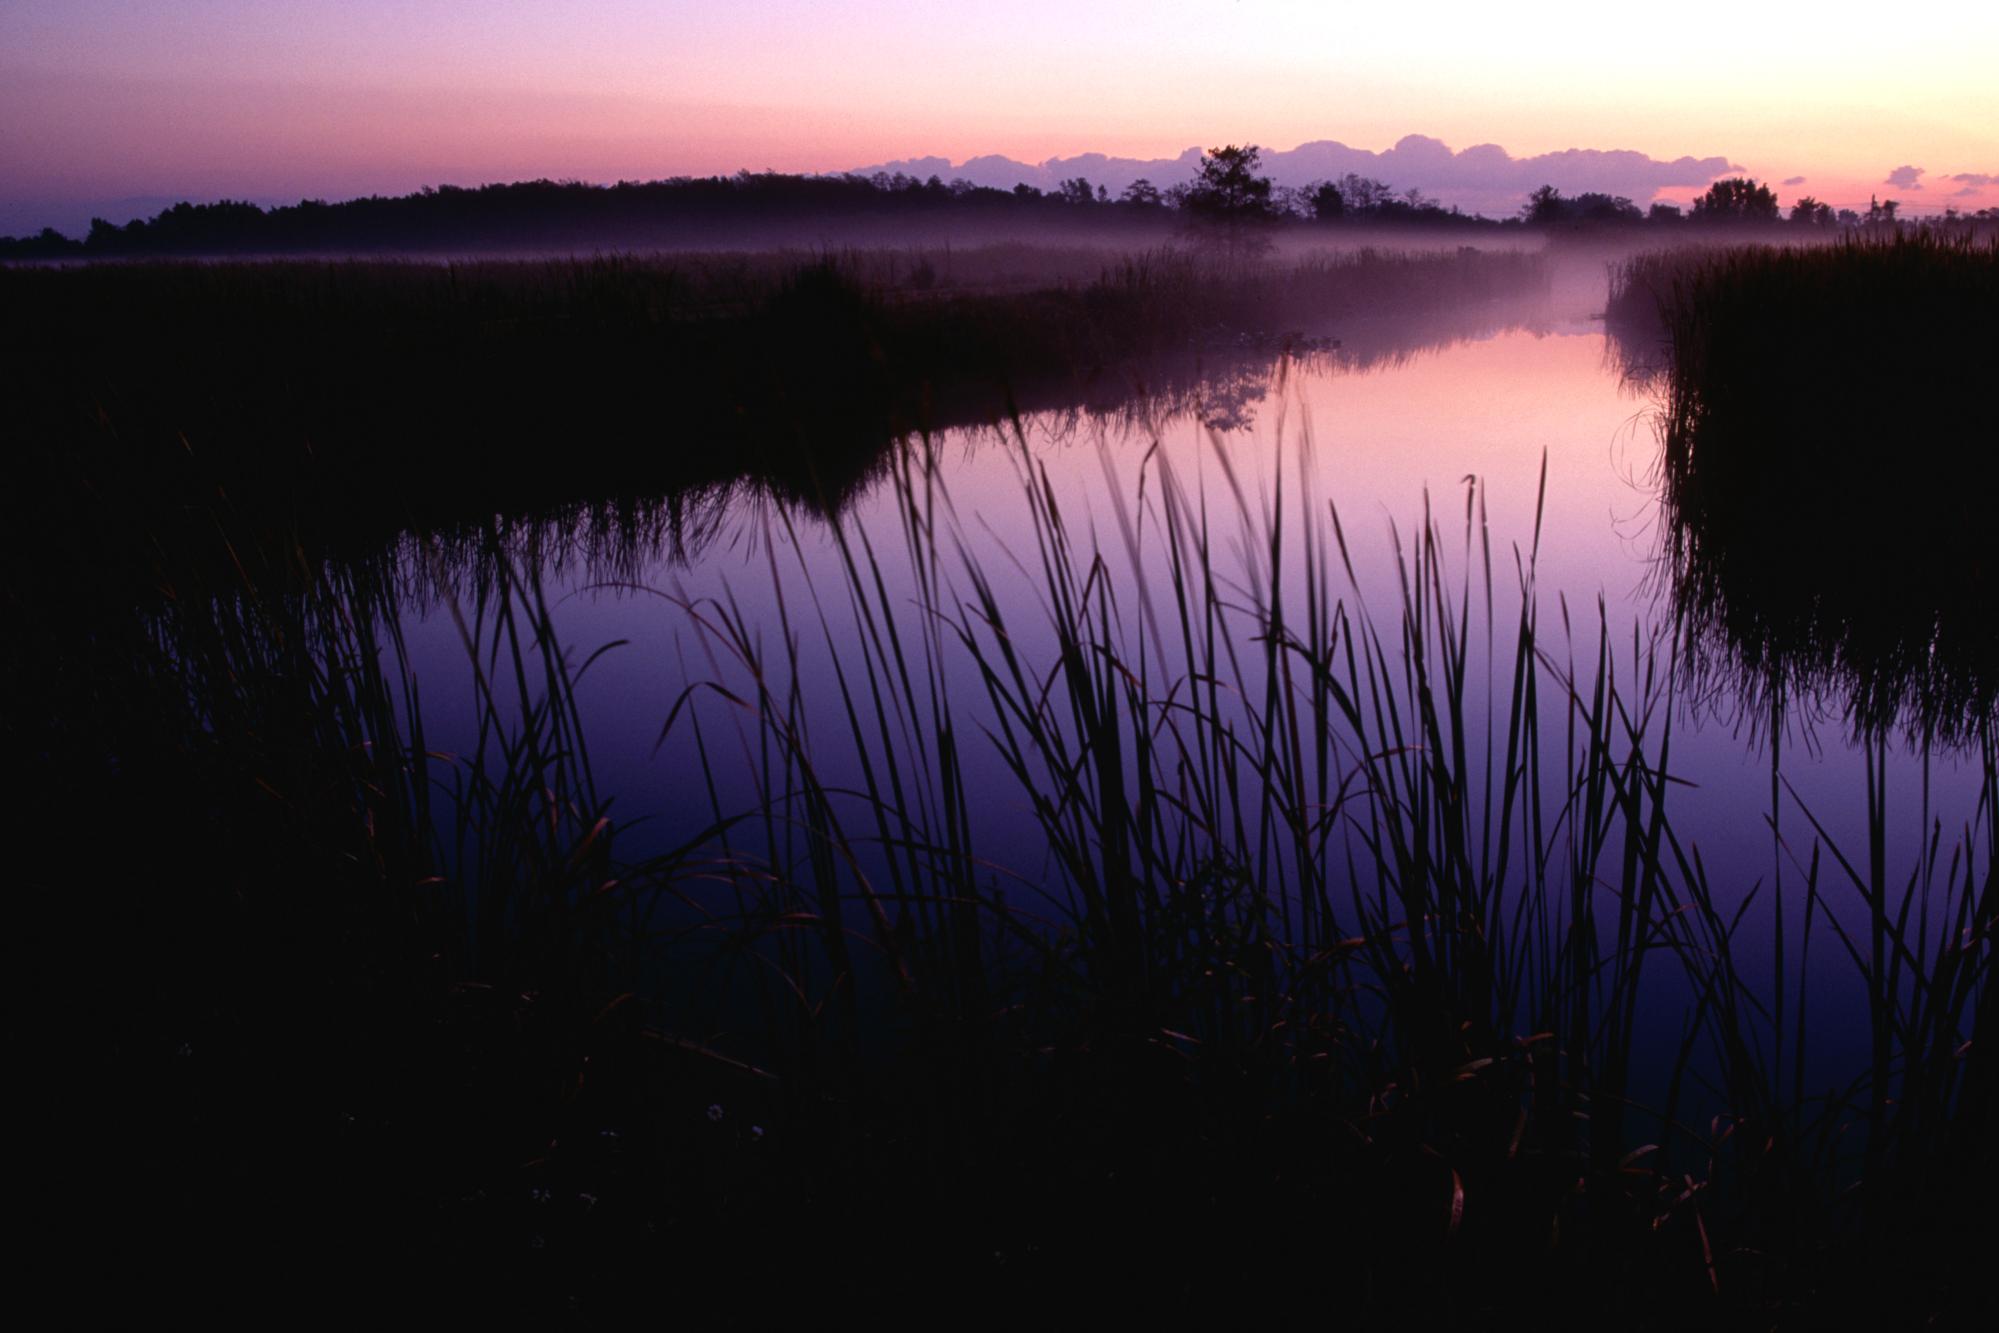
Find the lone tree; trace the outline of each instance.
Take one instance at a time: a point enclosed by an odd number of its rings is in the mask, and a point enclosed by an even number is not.
[[[1123,203],[1150,207],[1159,206],[1162,202],[1161,192],[1149,179],[1139,178],[1126,187],[1121,197]]]
[[[1269,177],[1257,175],[1261,152],[1256,145],[1236,146],[1217,147],[1203,154],[1199,170],[1181,202],[1199,234],[1220,244],[1231,257],[1261,253],[1270,247],[1262,232],[1278,216],[1271,203],[1272,183]]]
[[[1750,178],[1737,177],[1716,181],[1693,203],[1693,217],[1697,220],[1717,222],[1776,222],[1780,217],[1777,197],[1769,188]]]
[[[1523,219],[1529,223],[1545,225],[1561,221],[1568,215],[1567,201],[1553,184],[1544,184],[1533,191],[1520,211]]]

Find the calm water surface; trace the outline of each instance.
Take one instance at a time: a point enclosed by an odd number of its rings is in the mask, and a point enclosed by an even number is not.
[[[1263,552],[1242,540],[1232,483],[1258,511],[1273,504],[1281,481],[1286,512],[1337,509],[1353,560],[1353,582],[1338,572],[1336,592],[1392,624],[1399,594],[1398,553],[1431,515],[1443,533],[1451,576],[1483,576],[1465,545],[1467,488],[1478,487],[1493,550],[1499,718],[1519,588],[1516,559],[1534,539],[1537,505],[1542,505],[1536,585],[1543,649],[1559,658],[1571,638],[1582,677],[1592,670],[1600,615],[1621,655],[1620,671],[1671,635],[1659,564],[1660,526],[1650,395],[1621,381],[1586,303],[1558,298],[1497,333],[1358,367],[1335,352],[1216,386],[1200,409],[1144,420],[1048,414],[1023,421],[1021,432],[952,431],[929,442],[947,503],[939,504],[944,604],[969,596],[965,560],[985,570],[1029,654],[1045,667],[1054,657],[1026,639],[1046,621],[1023,469],[1043,472],[1076,542],[1103,548],[1111,575],[1129,593],[1134,559],[1124,525],[1136,524],[1139,564],[1161,570],[1155,511],[1163,466],[1211,506],[1217,565],[1234,576],[1259,566]],[[746,493],[718,502],[695,543],[546,542],[538,560],[559,633],[576,660],[616,642],[583,676],[578,693],[596,780],[633,829],[623,850],[676,846],[722,813],[755,804],[758,745],[746,715],[712,693],[698,697],[712,777],[704,777],[685,711],[662,741],[662,725],[693,682],[720,681],[747,697],[751,677],[707,629],[725,606],[758,636],[776,685],[788,683],[787,623],[815,759],[829,783],[859,782],[830,653],[856,664],[856,624],[832,522]],[[1668,804],[1679,839],[1697,850],[1724,905],[1771,886],[1741,926],[1748,956],[1757,956],[1780,899],[1794,912],[1812,838],[1803,806],[1857,859],[1866,851],[1864,756],[1838,719],[1839,700],[1817,701],[1832,720],[1785,722],[1780,827],[1788,852],[1773,840],[1770,746],[1724,690],[1675,702],[1672,769],[1687,784]],[[1028,797],[971,725],[990,716],[969,663],[947,651],[941,671],[954,693],[985,858],[1030,882],[1047,878]],[[1890,879],[1915,870],[1923,830],[1941,822],[1945,842],[1976,817],[1977,754],[1919,752],[1904,742],[1889,747]],[[425,690],[434,744],[466,743],[473,727],[468,704],[430,683],[466,679],[466,656],[453,621],[434,599],[410,612],[407,632]],[[864,489],[837,521],[875,553],[890,599],[919,624],[919,592],[895,486],[886,478]],[[1843,918],[1865,920],[1857,891],[1834,883],[1827,896]],[[1820,963],[1844,975],[1847,965],[1826,946]],[[1136,620],[1138,599],[1119,602]]]

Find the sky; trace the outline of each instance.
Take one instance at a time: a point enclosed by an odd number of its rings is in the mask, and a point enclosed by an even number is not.
[[[604,181],[753,170],[830,171],[901,159],[999,154],[1031,163],[1089,152],[1168,159],[1195,145],[1251,141],[1277,149],[1325,139],[1379,152],[1416,133],[1458,149],[1496,143],[1518,158],[1578,149],[1627,149],[1663,160],[1718,157],[1797,196],[1864,206],[1870,193],[1902,200],[1905,214],[1999,205],[1999,4],[1926,6],[1915,12],[1875,3],[1477,4],[1349,4],[1316,0],[855,0],[733,0],[729,3],[515,0],[5,0],[0,3],[0,232],[85,224],[94,211],[121,221],[177,198],[288,201],[540,177]]]

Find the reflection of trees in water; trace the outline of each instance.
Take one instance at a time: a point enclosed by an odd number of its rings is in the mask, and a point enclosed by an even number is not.
[[[628,582],[661,560],[686,565],[725,549],[752,548],[765,529],[757,517],[772,506],[809,520],[831,519],[872,493],[889,471],[898,449],[931,447],[948,437],[975,451],[1023,436],[1051,448],[1084,438],[1117,442],[1158,437],[1187,421],[1228,436],[1248,432],[1287,376],[1366,373],[1394,369],[1457,345],[1521,328],[1539,329],[1543,309],[1534,302],[1489,302],[1401,317],[1381,316],[1353,326],[1339,338],[1249,337],[1184,355],[1154,357],[1090,379],[1044,380],[928,407],[929,429],[855,429],[823,437],[806,448],[734,450],[745,464],[737,475],[642,493],[516,510],[469,523],[433,525],[406,531],[394,546],[406,589],[424,603],[448,588],[488,583],[500,561],[603,583]]]
[[[22,505],[12,535],[22,551],[126,609],[197,586],[230,589],[243,573],[266,588],[307,566],[363,570],[388,562],[413,595],[488,578],[499,554],[525,565],[617,581],[659,561],[696,561],[724,544],[758,541],[760,505],[811,520],[838,514],[873,492],[904,442],[953,438],[970,450],[1022,428],[1056,445],[1076,430],[1140,439],[1192,420],[1229,436],[1255,427],[1281,375],[1363,373],[1541,319],[1543,292],[1508,266],[1436,265],[1388,256],[1329,268],[1327,291],[1360,290],[1322,312],[1301,292],[1267,321],[1281,331],[1255,335],[1204,326],[1165,349],[1057,367],[886,385],[865,356],[814,353],[821,324],[801,315],[777,326],[791,336],[758,352],[767,392],[705,375],[733,344],[661,374],[655,348],[641,340],[550,340],[435,371],[494,388],[482,396],[423,391],[431,372],[413,365],[366,391],[300,399],[255,361],[212,394],[172,345],[147,343],[110,362],[145,369],[149,393],[113,400],[110,417],[36,422],[54,443],[23,460]],[[184,408],[203,424],[185,449],[164,431]],[[272,433],[262,423],[297,416],[296,428]],[[158,569],[163,551],[185,567],[170,576]],[[276,366],[290,355],[274,343],[262,352]],[[551,396],[546,385],[589,386]],[[223,272],[215,282],[260,278]]]

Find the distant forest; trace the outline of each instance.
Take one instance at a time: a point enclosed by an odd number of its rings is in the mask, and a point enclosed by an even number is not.
[[[1276,186],[1257,174],[1257,149],[1230,147],[1212,150],[1193,179],[1164,189],[1140,179],[1117,196],[1079,176],[1048,192],[1024,184],[1008,190],[896,174],[807,176],[769,172],[601,185],[543,180],[466,188],[446,185],[396,197],[373,196],[335,203],[313,200],[266,209],[250,202],[178,203],[151,218],[119,224],[98,217],[81,240],[49,228],[32,237],[0,237],[0,260],[242,254],[365,253],[665,248],[808,235],[813,227],[1063,232],[1167,230],[1221,219],[1236,227],[1399,226],[1472,230],[1779,222],[1787,220],[1769,188],[1741,178],[1715,183],[1687,215],[1665,203],[1643,211],[1628,198],[1595,193],[1566,196],[1546,185],[1524,200],[1519,216],[1497,220],[1448,208],[1420,193],[1351,174],[1299,188]],[[1826,227],[1894,221],[1896,202],[1877,202],[1868,215],[1834,210],[1807,197],[1791,206],[1789,223]]]

